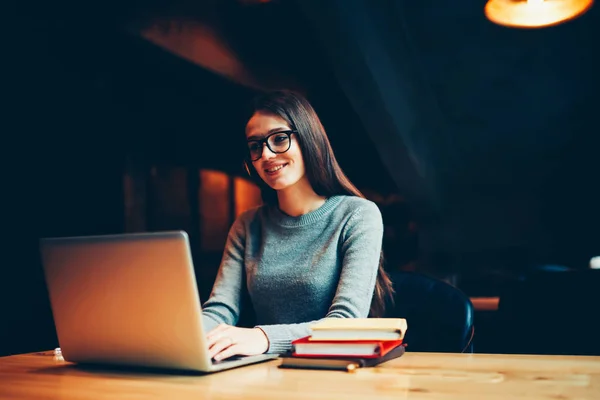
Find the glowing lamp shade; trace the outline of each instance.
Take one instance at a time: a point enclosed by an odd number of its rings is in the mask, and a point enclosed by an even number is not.
[[[485,7],[485,15],[490,21],[503,26],[526,28],[536,28],[556,25],[575,18],[586,12],[593,5],[593,0],[489,0]]]

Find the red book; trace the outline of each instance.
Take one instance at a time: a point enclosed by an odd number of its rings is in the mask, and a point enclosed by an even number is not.
[[[309,340],[309,337],[305,337],[292,342],[293,347],[292,356],[297,357],[346,357],[377,358],[385,355],[390,351],[402,344],[402,340],[374,341],[321,341]]]

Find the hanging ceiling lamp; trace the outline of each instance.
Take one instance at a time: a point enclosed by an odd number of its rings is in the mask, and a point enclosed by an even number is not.
[[[485,7],[485,15],[491,21],[497,24],[511,27],[534,28],[550,26],[558,24],[577,17],[586,12],[593,5],[593,0],[489,0]]]

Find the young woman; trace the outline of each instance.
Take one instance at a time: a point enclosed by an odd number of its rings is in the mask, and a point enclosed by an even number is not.
[[[374,203],[364,198],[343,173],[336,160],[322,124],[311,105],[301,95],[288,91],[276,91],[260,96],[255,100],[253,114],[245,127],[248,150],[248,172],[259,177],[264,205],[241,215],[231,227],[217,278],[210,297],[203,307],[203,317],[211,355],[216,361],[235,355],[252,355],[266,353],[282,353],[290,349],[292,340],[310,335],[310,325],[321,318],[353,318],[381,315],[386,298],[392,291],[391,283],[381,264],[383,225],[380,211]],[[258,325],[254,328],[235,327],[239,317],[244,286],[248,290],[256,315]]]

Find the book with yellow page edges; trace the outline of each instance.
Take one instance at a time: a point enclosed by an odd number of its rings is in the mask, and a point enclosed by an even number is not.
[[[318,322],[311,326],[312,333],[309,340],[314,341],[318,341],[322,340],[333,341],[372,340],[378,341],[387,340],[403,340],[407,327],[407,323],[406,319],[400,318],[327,318]]]
[[[344,366],[363,367],[374,366],[403,355],[405,344],[403,340],[407,327],[406,320],[402,319],[376,318],[367,318],[345,319],[332,318],[322,320],[311,327],[312,332],[310,336],[298,339],[292,342],[292,352],[283,356],[280,367],[289,368],[344,369]]]

